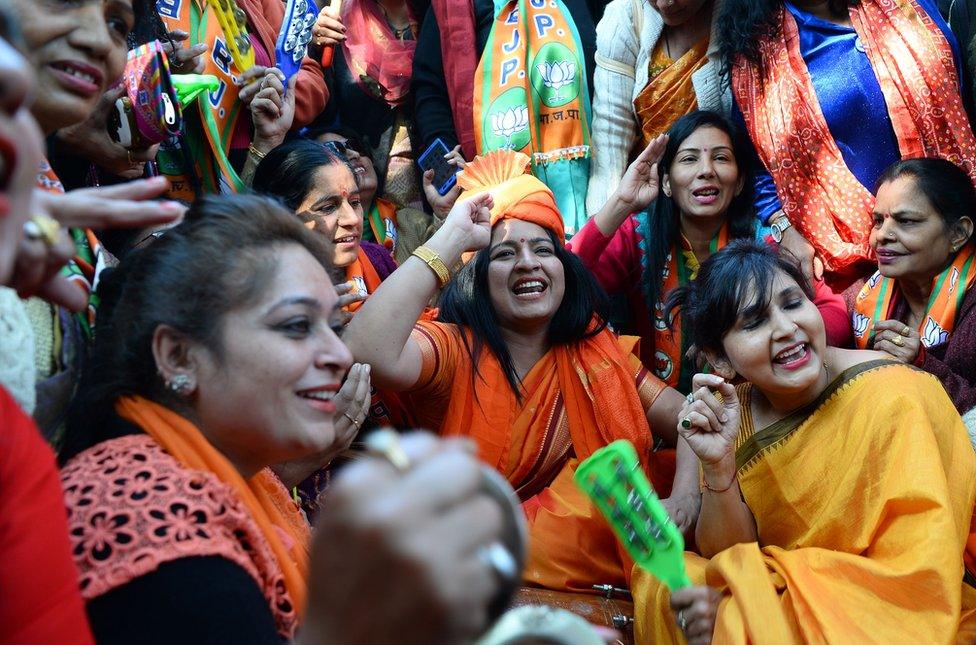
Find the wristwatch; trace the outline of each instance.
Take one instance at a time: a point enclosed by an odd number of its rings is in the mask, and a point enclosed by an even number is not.
[[[790,220],[785,215],[781,215],[770,223],[771,233],[773,240],[776,244],[781,244],[783,236],[786,231],[792,227]]]

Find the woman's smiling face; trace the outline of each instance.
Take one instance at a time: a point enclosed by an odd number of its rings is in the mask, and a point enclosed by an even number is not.
[[[127,37],[135,22],[132,0],[6,0],[23,34],[29,58],[36,75],[36,95],[32,111],[46,134],[82,121],[90,115],[102,94],[122,76],[127,54]]]
[[[341,162],[322,166],[316,171],[311,190],[295,211],[308,228],[324,236],[332,265],[339,268],[348,266],[355,262],[359,253],[363,227],[363,208],[357,183],[348,167]]]

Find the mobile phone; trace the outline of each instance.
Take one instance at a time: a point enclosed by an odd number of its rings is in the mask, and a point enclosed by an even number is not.
[[[417,163],[423,172],[434,169],[434,177],[432,182],[439,195],[444,196],[452,189],[456,182],[457,166],[449,163],[445,157],[450,151],[444,142],[438,137],[419,158]]]
[[[109,114],[107,127],[110,137],[113,141],[129,149],[133,148],[135,143],[139,136],[134,111],[130,100],[126,95],[116,100],[113,111]]]

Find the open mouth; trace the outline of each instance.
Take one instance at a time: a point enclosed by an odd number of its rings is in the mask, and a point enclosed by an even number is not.
[[[696,201],[703,204],[710,204],[716,201],[720,192],[718,188],[710,186],[697,189],[692,192],[692,194]]]
[[[343,244],[354,244],[359,242],[359,236],[355,235],[347,235],[335,239],[334,242],[336,245]]]
[[[56,72],[61,80],[71,89],[85,93],[93,93],[100,90],[103,80],[103,75],[98,69],[83,63],[72,61],[57,61],[49,65]]]
[[[548,288],[547,283],[540,279],[534,278],[518,280],[511,290],[517,297],[524,298],[534,298],[544,293]]]
[[[323,412],[332,413],[336,411],[334,400],[339,388],[338,384],[322,387],[309,389],[296,392],[297,396],[308,401],[311,406],[316,409]]]
[[[810,360],[811,352],[810,347],[808,343],[799,343],[777,353],[773,362],[781,366],[792,369],[800,367],[806,364]]]

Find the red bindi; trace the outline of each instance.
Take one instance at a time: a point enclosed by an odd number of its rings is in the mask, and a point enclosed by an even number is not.
[[[523,243],[523,245],[526,241],[526,239],[524,238],[520,238],[520,243]]]

